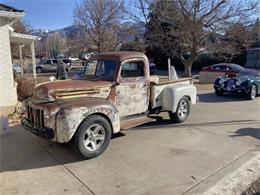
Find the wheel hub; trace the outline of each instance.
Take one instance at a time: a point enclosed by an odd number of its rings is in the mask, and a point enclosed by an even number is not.
[[[91,151],[95,151],[99,149],[103,144],[105,140],[105,130],[103,126],[99,124],[95,124],[91,126],[86,130],[84,137],[84,139],[83,141],[86,148]]]

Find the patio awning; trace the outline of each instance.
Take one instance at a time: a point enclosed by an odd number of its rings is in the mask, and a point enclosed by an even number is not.
[[[20,52],[19,50],[20,56],[20,63],[22,68],[22,47],[25,45],[30,45],[31,49],[32,62],[33,68],[33,77],[36,78],[36,66],[35,53],[35,49],[34,42],[38,40],[40,40],[41,39],[37,36],[30,35],[26,34],[16,33],[17,32],[12,32],[12,30],[8,32],[10,32],[10,42],[13,43],[18,43],[20,46]],[[23,69],[22,71],[22,76],[23,74]]]
[[[10,35],[10,42],[13,43],[27,44],[31,44],[34,41],[40,40],[40,38],[36,36],[25,34],[18,33],[14,32],[11,32]]]

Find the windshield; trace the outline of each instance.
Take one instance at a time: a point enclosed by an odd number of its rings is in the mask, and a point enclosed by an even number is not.
[[[231,64],[230,67],[238,71],[242,71],[244,68],[242,66],[235,64]]]
[[[260,76],[260,72],[259,72],[255,70],[247,69],[243,69],[243,70],[239,72],[239,76]]]
[[[116,68],[116,64],[114,61],[110,60],[93,60],[91,61],[90,61],[86,64],[84,72],[84,78],[88,80],[104,80],[113,81],[115,76]]]

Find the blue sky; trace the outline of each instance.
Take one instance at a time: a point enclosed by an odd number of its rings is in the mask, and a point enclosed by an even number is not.
[[[0,0],[0,3],[3,3],[23,10],[27,13],[23,20],[33,28],[49,29],[51,30],[58,29],[69,26],[73,24],[73,11],[75,4],[79,0]]]

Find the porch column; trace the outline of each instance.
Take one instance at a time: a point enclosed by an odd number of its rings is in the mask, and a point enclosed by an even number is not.
[[[19,45],[19,53],[20,61],[21,71],[21,75],[23,78],[24,71],[23,66],[22,53],[22,47],[23,49],[24,45]]]
[[[36,78],[36,67],[35,52],[34,41],[32,41],[31,45],[31,49],[32,61],[33,75],[34,78]]]

